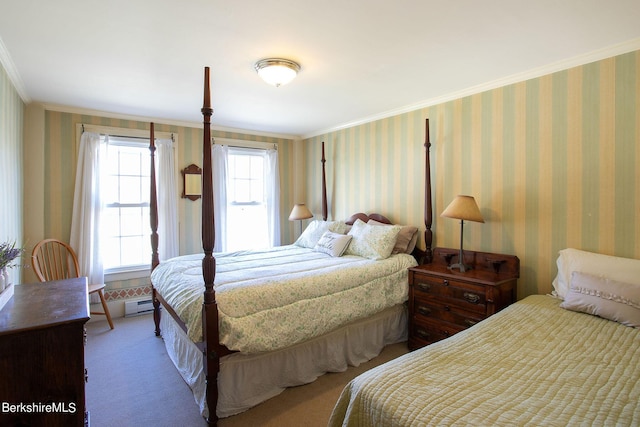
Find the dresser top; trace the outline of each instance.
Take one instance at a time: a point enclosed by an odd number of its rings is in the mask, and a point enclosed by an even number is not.
[[[435,248],[432,263],[410,268],[415,272],[434,273],[450,279],[469,280],[490,284],[511,280],[519,277],[520,264],[518,257],[511,255],[464,250],[464,263],[473,268],[465,272],[461,272],[457,269],[449,269],[448,266],[459,261],[459,250],[447,248]]]
[[[87,280],[85,277],[40,283],[15,285],[13,298],[0,310],[0,336],[28,330],[34,330],[61,324],[80,321],[85,322],[89,319],[89,313],[87,287]]]

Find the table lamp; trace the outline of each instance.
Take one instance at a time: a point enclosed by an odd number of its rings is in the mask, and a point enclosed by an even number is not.
[[[313,214],[309,210],[304,203],[300,204],[295,204],[290,214],[289,219],[290,221],[294,221],[299,220],[300,222],[300,233],[302,233],[302,220],[312,218]]]
[[[451,269],[458,268],[462,273],[473,268],[471,266],[464,264],[463,245],[463,236],[464,220],[484,223],[484,220],[476,203],[474,198],[472,196],[462,195],[457,195],[454,199],[441,214],[441,217],[460,219],[461,230],[460,233],[460,245],[458,263],[451,265],[447,268]]]

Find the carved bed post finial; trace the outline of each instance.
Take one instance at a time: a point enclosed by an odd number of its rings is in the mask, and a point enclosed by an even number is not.
[[[432,223],[432,204],[431,185],[430,162],[430,149],[431,145],[430,141],[429,124],[429,120],[427,117],[426,121],[425,142],[424,146],[425,146],[425,194],[424,217],[425,228],[426,262],[429,263],[432,261],[432,229],[431,231]]]
[[[325,156],[324,141],[322,141],[322,160],[321,158],[322,166],[322,212],[323,220],[327,222],[328,214],[327,199],[326,182],[326,178],[325,165],[326,161]]]

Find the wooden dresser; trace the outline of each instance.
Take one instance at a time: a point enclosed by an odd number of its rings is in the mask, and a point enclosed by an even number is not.
[[[450,270],[447,266],[458,262],[458,249],[435,248],[432,263],[409,268],[409,333],[408,344],[410,351],[448,337],[477,323],[516,301],[516,286],[519,275],[519,260],[516,256],[481,252],[464,251],[465,263],[474,268],[463,273],[456,269]]]
[[[87,284],[86,278],[80,278],[33,284],[15,285],[15,295],[0,312],[0,406],[0,425],[15,426],[83,426],[88,424],[88,417],[85,406],[85,379],[84,352],[85,332],[84,325],[89,319]]]

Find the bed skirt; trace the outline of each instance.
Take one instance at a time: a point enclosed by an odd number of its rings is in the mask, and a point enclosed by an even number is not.
[[[324,335],[282,350],[264,353],[245,355],[237,352],[222,358],[218,380],[219,398],[216,414],[220,418],[235,415],[281,393],[285,388],[310,383],[326,372],[343,372],[350,366],[357,366],[377,356],[384,347],[407,339],[407,317],[405,304],[401,304],[387,309],[371,317],[357,321]],[[192,390],[203,417],[209,417],[205,396],[205,380],[203,372],[202,353],[170,316],[165,313],[161,319],[162,336],[169,356],[185,381]]]

